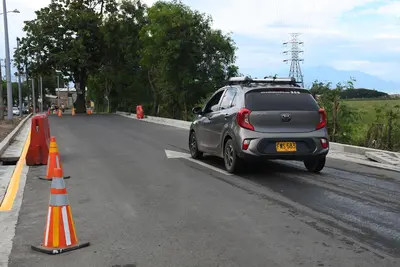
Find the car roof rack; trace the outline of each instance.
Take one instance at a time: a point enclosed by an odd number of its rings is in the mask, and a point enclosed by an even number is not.
[[[232,77],[227,81],[229,85],[241,84],[245,84],[250,86],[256,84],[275,84],[290,85],[298,87],[300,87],[299,83],[296,81],[295,77],[265,77],[262,79],[258,79],[256,78],[254,79],[247,76],[243,76],[241,77]]]

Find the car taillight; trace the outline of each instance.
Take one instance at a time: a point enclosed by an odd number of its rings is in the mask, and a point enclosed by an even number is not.
[[[240,127],[254,131],[254,129],[253,124],[252,126],[249,120],[249,117],[251,112],[249,109],[243,108],[237,113],[237,122]]]
[[[322,148],[325,149],[329,147],[329,143],[327,139],[325,138],[321,138],[321,140],[320,140]]]
[[[316,127],[316,131],[317,130],[324,128],[326,125],[326,113],[324,109],[322,108],[321,107],[318,111],[318,112],[320,116],[320,120]]]
[[[247,150],[249,148],[250,142],[252,140],[248,139],[244,139],[246,140],[243,140],[242,147],[243,150]]]

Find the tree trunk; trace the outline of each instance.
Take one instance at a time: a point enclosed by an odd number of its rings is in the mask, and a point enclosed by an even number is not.
[[[338,119],[339,107],[340,103],[339,100],[335,99],[333,103],[333,109],[332,113],[333,121],[332,141],[333,142],[337,141],[336,137],[337,133],[338,123]]]
[[[107,99],[107,103],[106,112],[109,113],[110,113],[110,95],[112,84],[108,79],[106,79],[105,86],[105,98]]]
[[[77,93],[77,98],[74,104],[75,104],[75,112],[78,113],[86,113],[86,103],[85,98],[86,90],[85,92],[87,76],[85,71],[81,71],[77,76],[75,79],[75,86]]]
[[[151,74],[149,70],[148,73],[148,79],[150,86],[151,89],[153,93],[153,110],[152,115],[157,116],[158,114],[158,99],[156,90],[153,81],[154,83],[154,79],[151,78]]]
[[[184,92],[183,95],[183,120],[187,121],[188,119],[188,113],[186,99],[186,92]]]

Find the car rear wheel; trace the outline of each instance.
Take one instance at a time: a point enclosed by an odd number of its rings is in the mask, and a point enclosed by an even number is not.
[[[324,168],[326,160],[326,157],[324,156],[322,157],[317,157],[304,160],[304,164],[307,169],[309,172],[318,173]]]
[[[234,140],[230,139],[226,141],[224,148],[224,161],[226,170],[230,173],[236,173],[242,170],[243,164],[243,160],[237,156],[237,153],[235,148],[233,144],[233,141]]]
[[[189,138],[189,145],[190,153],[192,158],[197,159],[201,158],[203,155],[203,153],[202,152],[198,150],[197,140],[196,135],[194,131],[191,131]]]

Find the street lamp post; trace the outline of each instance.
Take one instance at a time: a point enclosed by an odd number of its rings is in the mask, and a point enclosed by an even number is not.
[[[6,65],[6,69],[7,91],[7,120],[12,120],[13,118],[13,98],[12,93],[11,72],[11,67],[10,52],[9,45],[8,26],[7,13],[6,0],[3,0],[3,11],[4,23],[5,43]],[[10,13],[19,13],[18,9]]]
[[[39,80],[40,98],[41,99],[40,106],[40,112],[43,112],[44,103],[43,90],[43,83],[42,76],[39,76]]]
[[[36,78],[32,77],[32,90],[33,106],[33,114],[36,114],[36,103],[35,88],[35,79]]]
[[[15,9],[11,11],[7,11],[6,13],[20,13],[20,11],[16,9]],[[3,15],[5,13],[0,13],[0,15]]]
[[[23,110],[22,95],[22,91],[21,78],[20,65],[18,61],[18,70],[17,74],[18,76],[18,86],[19,102],[20,115],[22,118],[23,114]],[[17,49],[19,49],[19,46],[20,42],[18,38],[17,39]]]
[[[59,78],[61,71],[57,70],[56,69],[57,77],[57,88],[58,86],[57,91],[58,89],[57,94],[57,104],[59,108],[60,106],[60,82]]]

